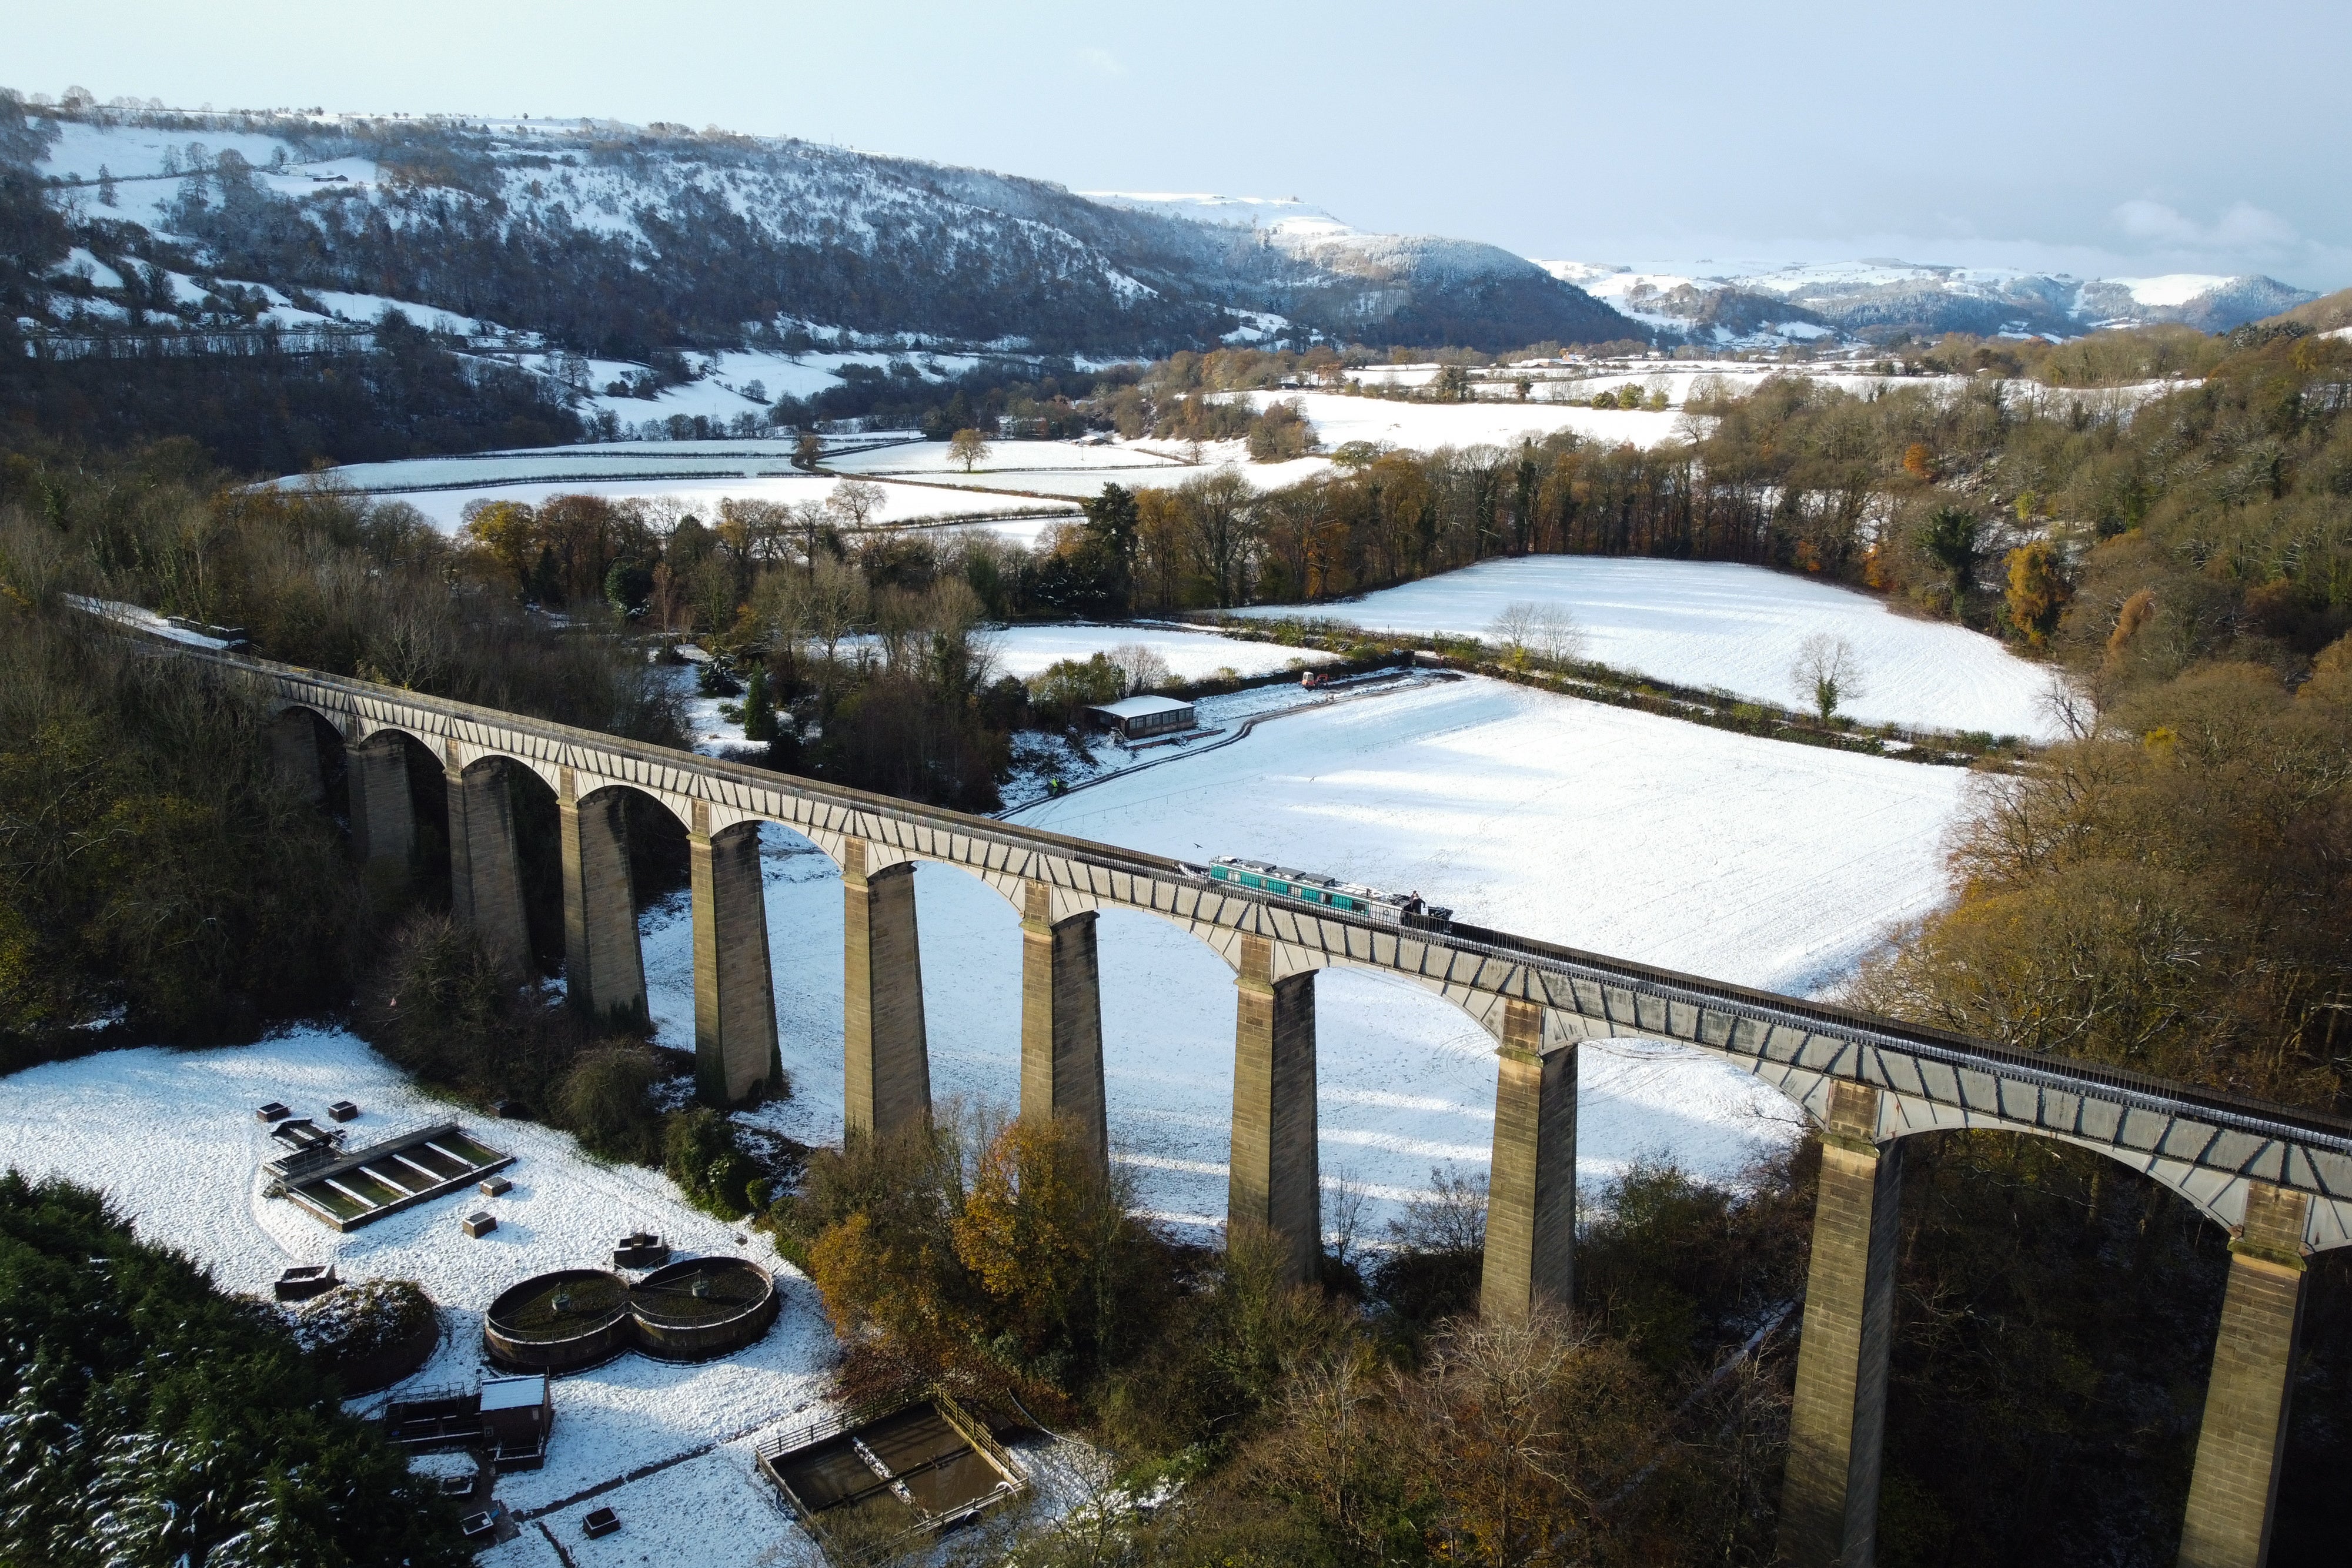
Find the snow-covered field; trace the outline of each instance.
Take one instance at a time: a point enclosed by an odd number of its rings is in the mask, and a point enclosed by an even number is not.
[[[1019,813],[1023,822],[1195,860],[1223,852],[1255,855],[1423,894],[1482,924],[1755,985],[1809,992],[1842,977],[1895,923],[1924,913],[1942,897],[1941,835],[1959,802],[1966,774],[1765,741],[1471,678],[1278,718],[1235,745],[1113,779]],[[1111,1137],[1150,1210],[1205,1226],[1222,1215],[1230,1132],[1232,975],[1202,945],[1148,916],[1115,911],[1098,927]],[[1492,1141],[1493,1042],[1449,1003],[1403,982],[1339,971],[1318,980],[1322,1166],[1328,1182],[1369,1193],[1374,1222],[1425,1185],[1432,1166],[1481,1172]],[[1666,1046],[1623,1041],[1583,1051],[1579,1170],[1588,1185],[1654,1151],[1721,1180],[1793,1133],[1795,1113],[1775,1092],[1737,1070]],[[916,871],[934,1092],[1008,1105],[1017,1100],[1021,934],[1011,905],[962,872],[926,864]],[[842,892],[832,862],[793,835],[770,827],[763,850],[782,1051],[795,1096],[760,1113],[780,1130],[811,1142],[838,1138],[842,1114]],[[691,922],[677,898],[644,922],[650,1009],[666,1042],[691,1042]]]
[[[2053,721],[2041,704],[2051,676],[2045,668],[2011,654],[1992,639],[1951,624],[1905,618],[1871,595],[1835,585],[1739,564],[1573,556],[1495,560],[1328,606],[1253,607],[1235,613],[1266,620],[1307,614],[1371,629],[1419,634],[1485,634],[1507,604],[1542,602],[1566,609],[1585,633],[1584,657],[1679,685],[1720,689],[1788,706],[1801,702],[1789,673],[1802,639],[1817,631],[1845,637],[1860,654],[1865,691],[1841,705],[1855,719],[2045,738],[2053,736]]]
[[[1006,626],[988,632],[998,671],[1028,679],[1061,659],[1088,659],[1093,653],[1139,643],[1161,657],[1178,680],[1202,680],[1227,669],[1244,676],[1271,674],[1301,664],[1326,663],[1333,656],[1317,652],[1171,628],[1119,625],[1073,624]]]
[[[1168,470],[1183,466],[1172,459],[1138,445],[1055,441],[1005,440],[990,442],[990,456],[976,465],[969,477],[984,482],[989,476],[1013,473]],[[844,455],[826,463],[835,472],[879,476],[900,476],[930,479],[967,477],[961,464],[951,456],[948,443],[919,442]]]
[[[114,1051],[0,1078],[0,1163],[100,1184],[147,1235],[187,1249],[231,1289],[260,1292],[286,1264],[335,1260],[346,1277],[413,1276],[444,1305],[451,1332],[418,1385],[465,1379],[478,1369],[480,1312],[505,1284],[551,1268],[598,1262],[620,1231],[644,1226],[690,1249],[744,1254],[779,1270],[786,1314],[759,1347],[697,1368],[630,1357],[560,1383],[549,1468],[499,1480],[509,1508],[550,1511],[486,1562],[551,1565],[559,1539],[575,1563],[793,1561],[805,1546],[751,1481],[750,1444],[814,1400],[834,1348],[807,1287],[761,1239],[691,1212],[656,1173],[590,1162],[562,1134],[437,1105],[347,1034],[302,1030],[247,1049]],[[1895,923],[1930,909],[1943,894],[1939,845],[1968,775],[1755,739],[1471,677],[1286,715],[1234,745],[1111,779],[1021,813],[1024,821],[1169,854],[1254,854],[1423,894],[1483,924],[1756,985],[1804,993],[1835,980]],[[1359,1196],[1363,1241],[1439,1168],[1481,1173],[1492,1140],[1493,1041],[1447,1002],[1400,980],[1336,970],[1318,980],[1320,1152],[1329,1224]],[[1150,917],[1119,911],[1098,928],[1112,1140],[1144,1207],[1176,1224],[1206,1230],[1222,1218],[1230,1131],[1232,974],[1204,946]],[[362,1104],[358,1139],[453,1114],[517,1159],[509,1195],[437,1201],[342,1237],[260,1189],[256,1169],[271,1146],[251,1107],[278,1098],[310,1115],[341,1096]],[[1626,1040],[1590,1044],[1580,1054],[1580,1176],[1587,1186],[1654,1153],[1720,1180],[1796,1135],[1796,1110],[1745,1072],[1678,1048]],[[1018,1097],[1020,929],[1012,907],[964,873],[924,865],[917,876],[934,1097],[1009,1108]],[[832,862],[794,835],[769,827],[762,847],[782,1047],[795,1092],[753,1119],[811,1143],[838,1139],[842,1125],[842,886]],[[651,1011],[664,1043],[691,1045],[692,926],[684,897],[648,907],[641,921]],[[1166,642],[1173,656],[1236,662],[1223,640],[1142,628],[1023,628],[1012,657],[1028,663],[1121,641]],[[603,1543],[583,1541],[577,1517],[602,1502],[620,1510],[627,1527]],[[478,1206],[498,1214],[499,1229],[474,1242],[455,1223]],[[657,1469],[595,1499],[554,1505],[643,1466]]]
[[[558,495],[593,495],[615,501],[670,502],[681,511],[711,515],[725,499],[759,500],[788,506],[824,502],[840,481],[791,471],[781,460],[772,471],[740,476],[758,460],[642,455],[607,461],[591,457],[439,459],[347,466],[329,473],[379,499],[405,501],[444,531],[460,528],[466,506],[478,499],[508,500],[536,506]],[[880,482],[885,497],[872,521],[887,526],[918,526],[954,519],[1006,519],[990,528],[1028,543],[1055,517],[1078,516],[1076,507],[1022,495]],[[698,477],[625,477],[633,469],[658,476],[717,470]],[[564,477],[530,478],[542,473]]]
[[[1562,429],[1601,443],[1649,448],[1685,434],[1684,415],[1672,412],[1600,410],[1537,402],[1520,402],[1416,403],[1328,392],[1255,392],[1244,394],[1261,409],[1273,402],[1296,399],[1326,451],[1355,440],[1427,452],[1445,445],[1512,444],[1525,435],[1542,436]]]

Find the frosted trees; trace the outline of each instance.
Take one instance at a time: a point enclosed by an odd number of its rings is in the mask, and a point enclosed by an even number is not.
[[[1841,702],[1864,695],[1863,672],[1858,653],[1847,639],[1827,632],[1814,632],[1803,639],[1790,670],[1790,680],[1800,701],[1815,708],[1823,723],[1830,721]]]

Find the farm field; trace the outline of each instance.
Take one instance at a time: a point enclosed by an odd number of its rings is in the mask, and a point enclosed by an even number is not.
[[[1160,655],[1178,681],[1203,680],[1226,668],[1245,676],[1276,673],[1297,664],[1328,663],[1333,655],[1275,644],[1160,626],[1073,624],[1006,626],[988,632],[998,671],[1027,679],[1063,659],[1085,660],[1096,653],[1139,644]]]
[[[1418,634],[1483,635],[1511,602],[1538,602],[1564,608],[1583,631],[1585,658],[1675,684],[1719,690],[1785,706],[1798,701],[1789,673],[1802,639],[1817,631],[1845,637],[1860,654],[1865,689],[1840,707],[1858,720],[2050,739],[2055,728],[2041,700],[2050,680],[2046,669],[2011,653],[1993,639],[1948,623],[1908,619],[1864,591],[1735,563],[1545,555],[1486,562],[1328,606],[1251,606],[1233,613],[1258,619],[1323,618],[1370,630]]]
[[[1248,854],[1421,894],[1483,925],[1800,994],[1834,984],[1896,922],[1925,913],[1944,893],[1938,842],[1968,779],[1955,771],[1790,746],[1469,678],[1285,716],[1234,746],[1110,780],[1018,814],[1023,822],[1197,861],[1220,853]],[[1206,947],[1147,916],[1113,912],[1098,927],[1111,1137],[1148,1209],[1202,1228],[1223,1214],[1234,1009],[1231,973]],[[1483,1172],[1492,1137],[1493,1044],[1463,1013],[1417,988],[1337,972],[1318,981],[1322,1167],[1328,1184],[1363,1191],[1374,1224],[1426,1185],[1432,1166]],[[1709,1178],[1730,1180],[1759,1152],[1796,1134],[1796,1112],[1753,1078],[1675,1049],[1628,1040],[1582,1051],[1579,1172],[1587,1184],[1605,1179],[1643,1153],[1666,1153]],[[953,869],[925,865],[916,871],[934,1094],[1007,1104],[1017,1099],[1020,936],[1014,912],[997,894]],[[829,860],[773,827],[763,845],[782,1051],[795,1096],[756,1114],[782,1133],[814,1143],[838,1138],[842,1114],[842,890]],[[665,1043],[691,1042],[691,924],[675,898],[643,921],[651,1011]]]
[[[1274,402],[1296,400],[1326,451],[1353,441],[1424,451],[1484,444],[1513,445],[1524,435],[1541,437],[1561,429],[1608,445],[1655,446],[1683,433],[1685,416],[1675,412],[1602,410],[1538,402],[1519,402],[1415,403],[1329,392],[1254,392],[1242,394],[1261,409]]]
[[[793,469],[790,443],[762,440],[740,442],[631,442],[349,465],[328,471],[327,478],[383,500],[404,501],[446,532],[461,528],[465,507],[478,499],[511,500],[534,507],[557,495],[577,494],[669,503],[682,508],[712,508],[727,498],[798,505],[824,502],[841,480]],[[884,500],[874,520],[887,527],[1004,517],[999,531],[1027,543],[1055,517],[1077,515],[1075,506],[1024,496],[883,482]],[[278,480],[286,487],[310,483],[309,475]],[[1079,492],[1093,495],[1098,483]]]

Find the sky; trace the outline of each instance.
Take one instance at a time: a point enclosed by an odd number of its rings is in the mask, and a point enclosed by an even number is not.
[[[1361,228],[1484,239],[1533,257],[1730,267],[1887,256],[1928,263],[2015,266],[2094,276],[2260,271],[2312,289],[2352,286],[2352,35],[2342,0],[2179,0],[1740,5],[1304,3],[846,5],[422,1],[332,10],[271,0],[111,0],[102,8],[0,0],[0,86],[162,99],[169,105],[660,120],[814,140],[1042,178],[1079,189],[1297,196]]]

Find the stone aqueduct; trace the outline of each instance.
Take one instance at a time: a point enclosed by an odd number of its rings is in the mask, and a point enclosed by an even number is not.
[[[1307,1277],[1319,1246],[1314,984],[1318,970],[1339,966],[1402,976],[1463,1008],[1497,1040],[1497,1086],[1482,1310],[1513,1315],[1570,1295],[1573,1259],[1576,1051],[1580,1040],[1633,1036],[1685,1044],[1755,1072],[1800,1103],[1821,1127],[1824,1154],[1801,1336],[1781,1527],[1782,1555],[1795,1564],[1865,1564],[1873,1559],[1904,1137],[1935,1129],[1992,1128],[2058,1139],[2095,1150],[2164,1185],[2231,1233],[2231,1266],[2190,1490],[2180,1563],[2199,1568],[2259,1564],[2266,1554],[2307,1258],[2352,1242],[2352,1124],[2095,1065],[2038,1057],[1910,1026],[1456,924],[1445,932],[1401,929],[1252,894],[1159,857],[263,661],[181,650],[257,687],[277,714],[272,746],[289,776],[320,794],[320,721],[342,740],[355,853],[405,863],[416,843],[408,776],[415,743],[440,763],[447,790],[453,908],[491,948],[520,963],[529,950],[508,768],[529,768],[553,790],[560,810],[567,991],[598,1016],[645,1007],[626,849],[624,791],[656,800],[688,830],[698,1092],[713,1103],[737,1102],[780,1071],[757,828],[772,821],[807,837],[841,868],[845,893],[845,1114],[850,1133],[885,1133],[929,1115],[929,1092],[913,881],[917,862],[951,864],[983,879],[1013,904],[1023,927],[1020,1113],[1076,1119],[1099,1162],[1108,1157],[1094,925],[1099,910],[1134,910],[1179,925],[1214,949],[1237,974],[1228,1223],[1265,1228],[1287,1243],[1293,1275]]]

